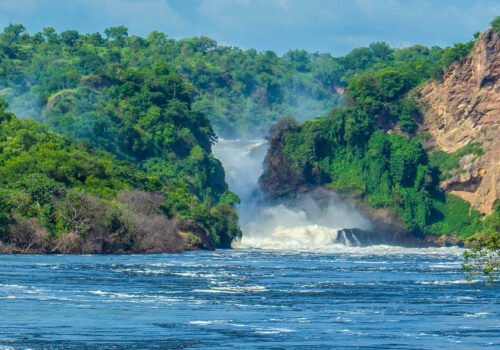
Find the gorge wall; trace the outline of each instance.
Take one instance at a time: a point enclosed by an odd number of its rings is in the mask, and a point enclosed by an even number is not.
[[[453,65],[445,73],[441,80],[434,80],[422,87],[417,93],[423,120],[419,130],[426,135],[423,142],[429,151],[441,150],[448,153],[454,152],[471,143],[479,143],[484,152],[481,156],[466,154],[459,160],[459,168],[454,170],[451,177],[441,182],[441,188],[469,202],[477,209],[486,214],[491,214],[493,205],[500,195],[500,66],[500,35],[492,29],[480,35],[471,53],[463,61]]]
[[[443,50],[439,63],[424,57],[417,62],[399,65],[355,77],[348,87],[346,104],[332,112],[328,117],[300,124],[286,123],[276,126],[264,164],[265,171],[260,180],[261,187],[270,198],[289,198],[317,187],[326,187],[348,198],[363,213],[374,220],[376,229],[389,226],[389,231],[410,232],[422,238],[447,236],[464,239],[477,233],[491,231],[491,220],[482,220],[481,212],[488,215],[494,213],[499,195],[500,165],[500,134],[499,130],[500,94],[498,79],[500,72],[500,39],[497,31],[487,30],[474,41]]]

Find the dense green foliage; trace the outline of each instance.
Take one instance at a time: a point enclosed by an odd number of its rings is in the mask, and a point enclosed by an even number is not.
[[[119,239],[129,240],[122,242],[124,251],[134,243],[130,241],[134,237],[138,227],[133,227],[131,219],[144,210],[141,200],[147,202],[152,198],[160,198],[157,214],[162,214],[171,219],[185,218],[194,220],[212,234],[212,239],[221,246],[228,246],[233,236],[239,234],[233,210],[230,206],[221,204],[212,208],[210,212],[187,190],[187,186],[165,184],[157,177],[149,176],[131,163],[117,160],[109,153],[95,150],[86,144],[79,144],[47,130],[47,127],[31,119],[20,120],[12,114],[4,111],[5,103],[0,99],[0,240],[12,241],[15,232],[31,218],[36,218],[35,223],[30,223],[33,231],[47,232],[48,236],[56,237],[68,233],[76,233],[80,235],[95,234],[96,226],[108,235],[116,235]],[[143,199],[135,197],[127,201],[123,200],[124,194],[133,190],[146,191]],[[94,223],[99,216],[100,225]]]
[[[166,197],[162,209],[168,217],[193,219],[211,233],[219,246],[228,246],[232,238],[238,235],[237,217],[232,206],[239,200],[226,186],[222,165],[212,155],[211,146],[216,138],[212,123],[220,136],[229,137],[262,134],[281,116],[296,115],[301,121],[323,116],[347,97],[346,107],[335,111],[327,118],[304,124],[286,135],[285,153],[294,161],[295,169],[317,182],[365,197],[374,207],[391,207],[414,232],[425,232],[443,212],[434,201],[449,202],[436,194],[436,172],[419,142],[407,138],[414,134],[419,116],[415,103],[406,96],[407,92],[427,79],[440,76],[449,65],[467,55],[475,41],[444,49],[418,45],[395,50],[383,42],[355,49],[344,57],[335,58],[330,55],[293,50],[280,57],[271,51],[261,52],[221,46],[207,37],[178,40],[169,39],[165,34],[153,31],[145,38],[128,35],[127,28],[120,26],[106,29],[104,34],[82,34],[72,29],[59,33],[52,28],[45,28],[43,33],[28,34],[22,25],[9,25],[0,36],[0,96],[8,100],[12,110],[22,117],[32,117],[45,123],[52,130],[81,143],[80,147],[105,151],[124,161],[133,162],[132,171],[146,178],[153,178]],[[95,180],[94,189],[84,187],[83,192],[110,199],[124,188],[107,187],[101,180]],[[386,135],[383,131],[394,128],[403,134]],[[99,157],[111,157],[98,151]],[[38,174],[40,165],[32,165]]]
[[[458,237],[463,238],[469,237],[481,231],[484,226],[484,222],[481,220],[483,216],[479,211],[472,209],[470,203],[454,195],[447,194],[443,196],[437,196],[433,202],[434,208],[433,212],[434,216],[431,224],[428,230],[431,234],[437,235],[448,234],[452,234]]]
[[[461,158],[466,155],[471,154],[477,157],[483,155],[484,151],[481,147],[481,143],[470,143],[460,149],[456,151],[451,153],[447,153],[443,151],[438,150],[434,152],[430,155],[430,163],[432,167],[439,169],[440,173],[440,178],[444,180],[449,178],[453,176],[455,170],[459,168],[459,163]]]
[[[82,227],[86,219],[69,220],[65,214],[66,208],[62,205],[68,198],[84,194],[95,199],[96,208],[109,212],[107,226],[110,231],[118,230],[119,225],[113,225],[111,221],[120,222],[120,215],[117,204],[113,200],[120,191],[135,188],[158,190],[162,188],[159,182],[147,178],[143,172],[138,171],[130,164],[123,162],[116,162],[110,154],[102,152],[95,152],[48,131],[46,127],[30,119],[21,121],[12,114],[4,111],[5,103],[0,99],[0,240],[11,241],[15,239],[14,231],[30,218],[37,218],[36,226],[48,231],[50,235],[55,236],[74,231],[83,235],[89,233]]]
[[[232,205],[238,201],[237,196],[229,191],[224,179],[224,171],[221,164],[211,153],[211,146],[216,138],[210,122],[205,115],[191,108],[192,87],[183,80],[160,55],[154,55],[154,46],[145,45],[146,40],[138,37],[127,38],[127,30],[123,27],[109,28],[106,32],[107,40],[96,34],[81,35],[75,31],[67,31],[57,34],[51,27],[30,37],[21,25],[10,25],[0,36],[0,80],[4,86],[0,93],[13,104],[11,109],[24,117],[32,117],[46,123],[50,129],[70,138],[84,142],[90,147],[107,151],[122,159],[134,163],[138,169],[158,178],[167,187],[166,198],[169,217],[192,218],[203,227],[212,232],[219,246],[229,247],[231,239],[239,234],[236,214]]]
[[[66,100],[58,108],[66,108],[74,101],[78,101],[93,89],[105,92],[98,99],[122,97],[137,99],[142,85],[150,79],[150,69],[166,62],[194,87],[193,109],[205,113],[221,137],[252,136],[265,133],[274,122],[285,115],[294,115],[301,121],[322,117],[344,100],[342,94],[349,81],[365,72],[375,72],[387,67],[395,67],[418,61],[423,65],[432,66],[434,76],[440,76],[442,70],[453,61],[465,56],[473,43],[459,44],[452,48],[429,48],[419,45],[394,50],[383,42],[373,43],[367,47],[358,48],[343,57],[333,57],[329,54],[309,53],[303,50],[291,50],[280,57],[272,51],[261,52],[217,45],[214,40],[204,37],[178,40],[170,39],[163,33],[153,31],[145,38],[129,35],[123,26],[106,29],[106,39],[99,34],[81,34],[73,29],[57,34],[53,28],[46,28],[43,33],[27,34],[22,25],[10,25],[0,37],[0,80],[4,85],[0,95],[6,98],[20,116],[39,117],[40,107],[53,100],[57,92],[64,91],[61,97]],[[84,125],[79,119],[67,128],[84,126],[84,132],[92,132],[96,129],[112,132],[100,113],[92,114],[96,110],[81,102],[76,111],[90,113],[84,119],[93,119]],[[174,74],[157,68],[158,77],[164,84],[169,81],[173,93],[182,101],[186,86],[180,87],[174,81]],[[113,104],[103,103],[102,110],[108,113]],[[89,104],[97,103],[95,94]]]
[[[91,225],[100,214],[100,228],[108,234],[114,234],[128,241],[136,230],[131,225],[130,217],[142,211],[141,207],[118,199],[131,190],[151,192],[151,196],[160,195],[158,213],[172,219],[188,218],[194,220],[212,234],[213,240],[221,246],[227,246],[238,231],[232,208],[222,204],[215,206],[210,213],[186,187],[165,185],[158,177],[149,176],[131,163],[117,160],[109,153],[95,150],[86,144],[79,144],[47,130],[47,127],[31,119],[20,120],[12,114],[4,111],[5,103],[0,99],[0,240],[11,240],[14,232],[30,218],[36,218],[36,227],[54,237],[68,233],[89,234],[91,229],[96,230],[95,225]],[[93,210],[82,211],[91,204]]]
[[[469,52],[472,44],[466,44],[466,50],[460,43],[453,48],[446,48],[439,60],[423,56],[413,61],[407,61],[402,65],[383,68],[377,71],[364,73],[351,80],[347,89],[347,103],[345,107],[333,111],[328,118],[304,123],[299,126],[292,126],[281,135],[283,152],[296,174],[309,182],[324,185],[333,189],[361,198],[369,205],[376,208],[390,208],[410,231],[419,234],[454,234],[464,237],[474,234],[482,228],[481,213],[471,209],[469,203],[450,195],[444,195],[438,188],[440,176],[445,176],[458,165],[458,161],[464,154],[482,155],[481,145],[471,144],[452,154],[436,153],[429,157],[417,137],[413,137],[420,117],[415,101],[408,97],[408,92],[423,82],[433,77],[452,61],[447,57],[453,53],[454,61]],[[397,132],[386,133],[389,129]]]

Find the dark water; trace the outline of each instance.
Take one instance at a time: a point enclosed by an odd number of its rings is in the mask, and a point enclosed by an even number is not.
[[[318,254],[314,253],[253,250],[233,250],[210,252],[190,252],[177,255],[91,256],[0,256],[0,349],[80,349],[109,348],[113,349],[206,348],[266,349],[383,348],[389,347],[402,349],[449,348],[479,349],[500,347],[500,289],[498,284],[466,283],[460,270],[461,252],[457,249],[436,249],[418,250],[374,247]]]

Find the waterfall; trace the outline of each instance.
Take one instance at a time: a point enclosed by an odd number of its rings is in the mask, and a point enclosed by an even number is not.
[[[214,146],[213,151],[217,158],[222,162],[226,172],[226,179],[231,190],[238,194],[241,199],[241,204],[237,206],[243,235],[241,241],[235,243],[235,247],[246,247],[272,249],[301,250],[319,250],[342,246],[347,247],[358,247],[362,244],[351,230],[346,236],[346,228],[355,227],[365,229],[370,227],[369,221],[356,211],[349,204],[332,192],[324,192],[321,206],[311,195],[305,194],[292,203],[271,204],[266,201],[258,185],[258,181],[263,169],[262,165],[267,149],[267,144],[265,140],[258,139],[250,141],[232,140],[221,140]]]

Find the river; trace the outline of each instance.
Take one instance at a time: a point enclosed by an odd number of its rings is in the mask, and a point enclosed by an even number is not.
[[[265,151],[265,141],[258,140],[250,142],[222,142],[215,146],[215,153],[223,161],[231,188],[241,196],[242,202],[238,209],[244,234],[231,250],[225,250],[149,255],[0,255],[0,349],[198,349],[283,349],[369,348],[428,349],[440,348],[471,349],[500,348],[500,287],[481,281],[466,281],[461,270],[463,249],[457,248],[407,248],[385,245],[361,247],[354,237],[341,239],[341,229],[348,227],[370,228],[368,221],[333,194],[320,206],[307,196],[292,204],[271,204],[264,201],[257,184]]]
[[[0,349],[158,349],[162,348],[263,349],[385,348],[414,349],[448,348],[461,349],[497,348],[500,344],[500,291],[497,285],[489,285],[481,282],[467,283],[461,272],[461,250],[457,248],[442,248],[414,249],[391,247],[352,248],[337,252],[323,253],[275,250],[243,249],[152,255],[80,256],[45,255],[41,256],[0,256]]]

